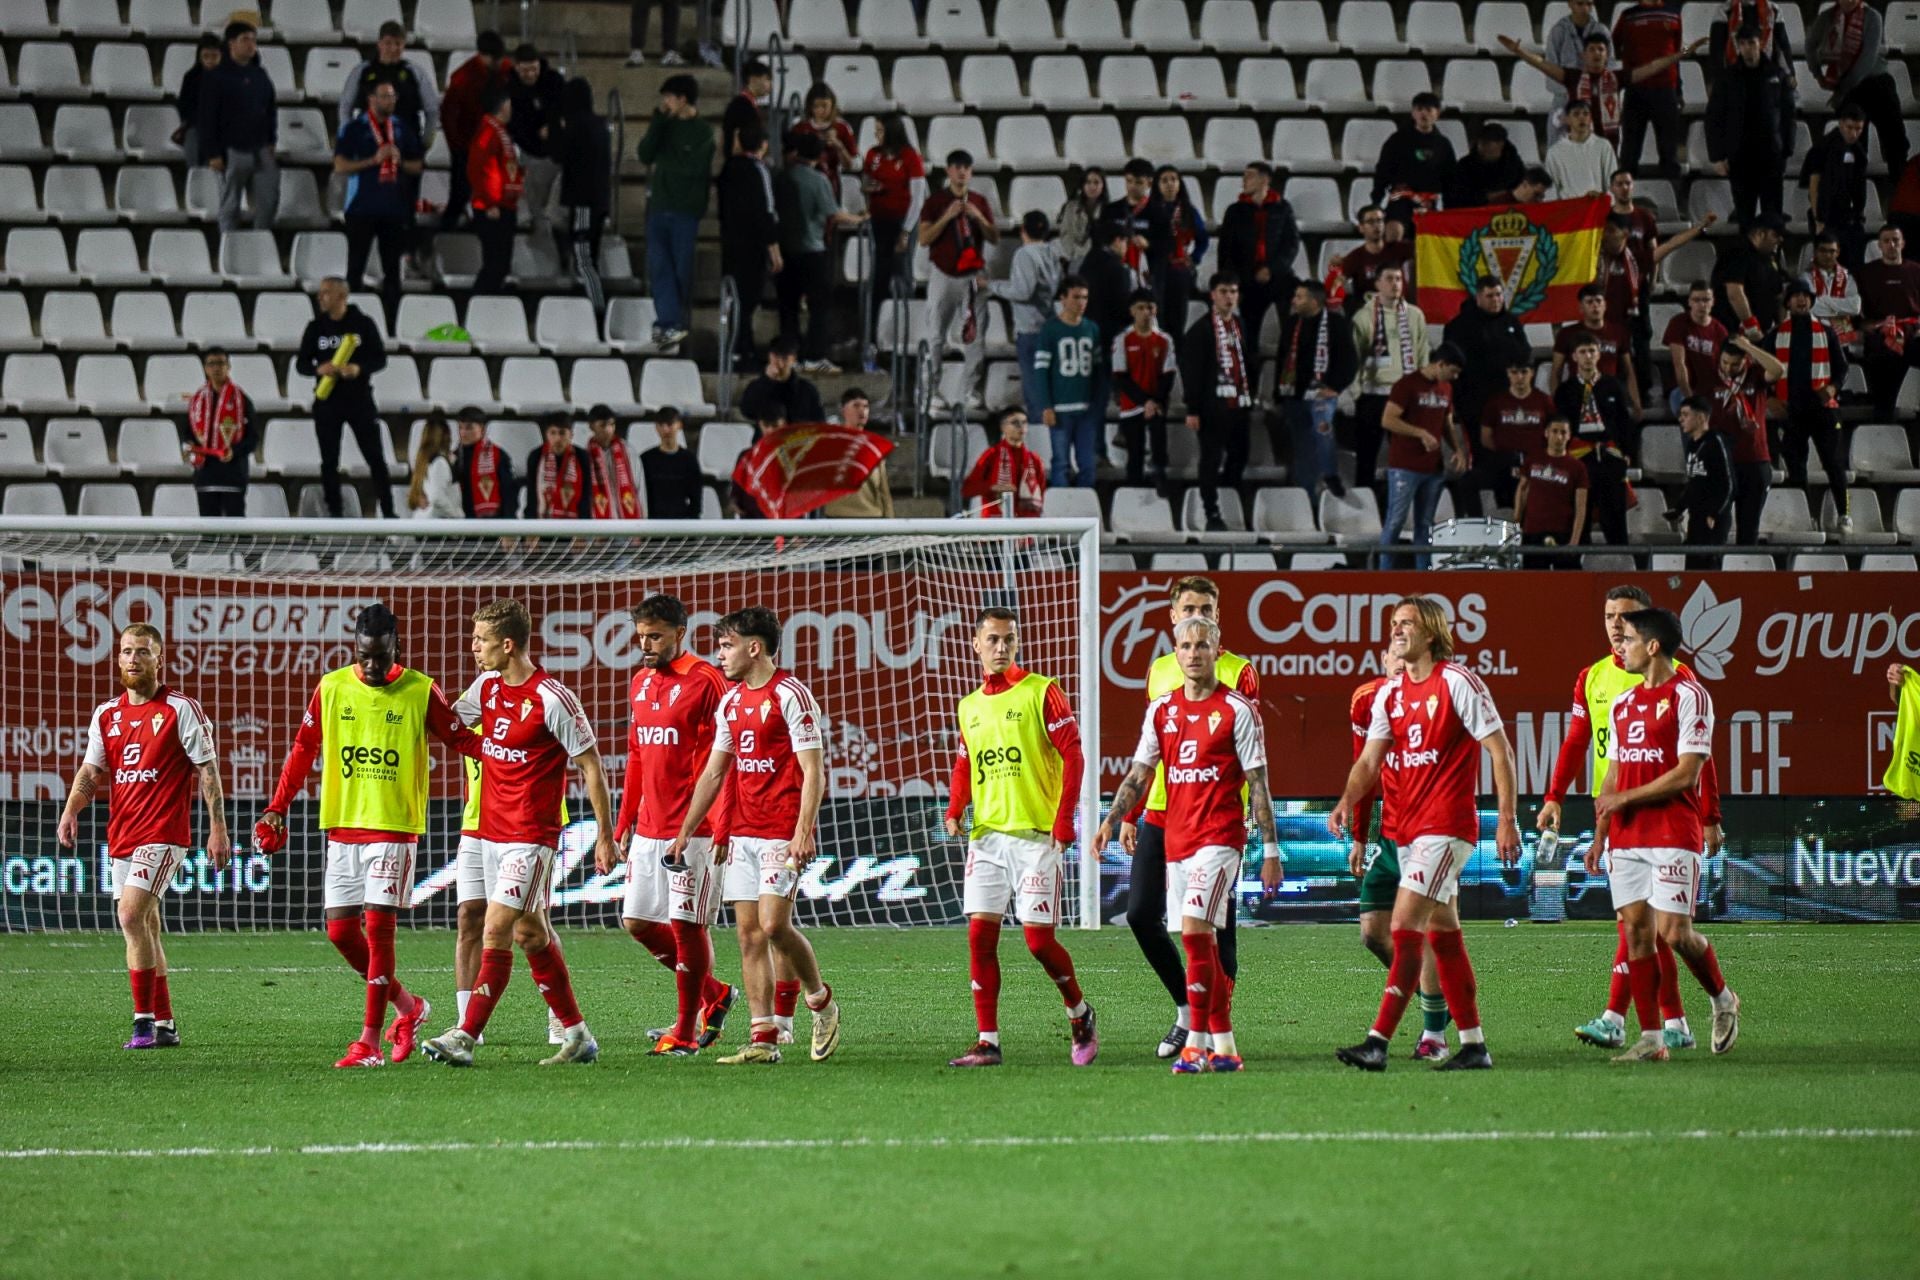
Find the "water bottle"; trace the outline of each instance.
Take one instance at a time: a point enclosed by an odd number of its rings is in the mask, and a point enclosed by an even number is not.
[[[1531,919],[1543,923],[1557,923],[1565,921],[1566,874],[1559,833],[1552,827],[1540,833],[1535,846],[1534,880],[1531,898]]]

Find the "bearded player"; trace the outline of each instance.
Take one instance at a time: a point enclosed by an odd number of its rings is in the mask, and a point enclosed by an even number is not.
[[[973,808],[962,899],[968,918],[969,965],[979,1040],[971,1051],[948,1062],[952,1067],[988,1067],[1002,1064],[998,1009],[1001,975],[997,950],[1002,917],[1013,905],[1030,952],[1059,989],[1068,1010],[1072,1065],[1089,1066],[1099,1053],[1094,1010],[1084,999],[1070,956],[1056,936],[1061,900],[1063,856],[1075,839],[1076,789],[1084,758],[1072,709],[1057,682],[1018,667],[1017,615],[1010,609],[990,606],[978,616],[972,645],[983,669],[983,683],[959,703],[959,749],[954,765],[945,824],[948,835],[958,839],[969,802]]]
[[[714,832],[715,858],[726,864],[724,900],[734,903],[751,1018],[751,1040],[739,1053],[719,1059],[720,1064],[779,1063],[778,1030],[772,1010],[776,959],[800,983],[813,1018],[811,1057],[822,1062],[837,1049],[841,1012],[821,974],[812,946],[791,920],[802,872],[819,855],[815,830],[825,787],[823,714],[806,686],[775,664],[783,628],[773,611],[756,605],[724,616],[715,626],[722,671],[734,683],[720,703],[711,754],[666,857],[676,863],[684,858],[728,779],[734,787],[721,824]]]
[[[627,859],[628,881],[621,920],[630,935],[676,976],[677,1012],[674,1024],[653,1034],[652,1056],[690,1056],[718,1039],[736,997],[734,987],[713,978],[713,948],[707,925],[716,913],[719,875],[713,861],[711,825],[702,823],[675,867],[661,861],[680,827],[696,781],[688,763],[710,756],[716,715],[727,684],[718,669],[683,649],[688,619],[683,603],[670,595],[653,595],[630,609],[641,664],[630,682],[627,774],[613,842],[615,855]]]
[[[1372,792],[1386,769],[1386,820],[1399,848],[1401,877],[1391,916],[1392,955],[1387,985],[1374,1023],[1363,1043],[1336,1051],[1341,1062],[1370,1072],[1386,1069],[1389,1043],[1416,988],[1427,946],[1432,948],[1438,980],[1461,1037],[1461,1050],[1436,1070],[1488,1069],[1493,1065],[1480,1020],[1475,976],[1466,952],[1456,905],[1459,875],[1478,839],[1477,780],[1482,749],[1491,757],[1498,804],[1496,847],[1502,864],[1516,864],[1522,851],[1515,821],[1515,779],[1511,749],[1492,698],[1478,677],[1453,661],[1453,640],[1443,604],[1431,598],[1409,597],[1395,607],[1391,621],[1391,650],[1406,666],[1375,694],[1367,744],[1351,771],[1344,794],[1327,821],[1331,832],[1348,838],[1360,800]]]
[[[1382,803],[1375,852],[1370,862],[1367,856],[1376,803],[1383,798],[1377,790],[1362,801],[1352,840],[1349,868],[1360,881],[1358,900],[1359,922],[1363,944],[1385,965],[1391,966],[1392,954],[1390,920],[1400,881],[1399,851],[1386,818],[1389,805]],[[1413,1053],[1415,1059],[1437,1065],[1449,1055],[1445,1033],[1448,1015],[1431,953],[1422,960],[1419,999],[1424,1028]],[[1381,675],[1363,684],[1350,698],[1350,721],[1354,732],[1353,755],[1356,761],[1364,751],[1371,722],[1373,701],[1382,687],[1404,670],[1402,660],[1389,649],[1380,652]],[[1390,768],[1382,774],[1383,785],[1393,777]]]
[[[1624,667],[1642,680],[1613,701],[1608,721],[1613,733],[1613,765],[1595,802],[1597,830],[1586,856],[1587,872],[1597,875],[1604,847],[1614,905],[1626,930],[1630,984],[1643,1035],[1614,1061],[1665,1061],[1670,1055],[1659,1016],[1655,936],[1660,937],[1687,964],[1713,1000],[1712,1052],[1721,1055],[1732,1048],[1739,1034],[1739,998],[1724,982],[1713,946],[1693,928],[1692,913],[1698,898],[1702,833],[1700,775],[1709,758],[1714,713],[1709,693],[1691,674],[1677,669],[1673,659],[1682,639],[1679,620],[1666,609],[1643,609],[1626,614],[1619,652]]]
[[[1179,952],[1167,934],[1182,929],[1182,914],[1167,907],[1185,882],[1179,869],[1169,865],[1165,852],[1166,794],[1163,770],[1158,770],[1141,808],[1128,815],[1119,827],[1121,847],[1132,856],[1127,919],[1136,941],[1175,1004],[1175,1022],[1155,1050],[1162,1059],[1175,1057],[1186,1043],[1191,1016],[1186,997],[1187,980]],[[1170,624],[1176,626],[1187,617],[1200,617],[1219,624],[1220,589],[1214,581],[1201,575],[1177,579],[1169,590]],[[1216,680],[1259,705],[1258,673],[1247,658],[1220,650]],[[1185,680],[1176,654],[1169,652],[1156,659],[1148,671],[1147,690],[1148,701],[1180,688]],[[1232,913],[1216,938],[1221,965],[1229,981],[1237,977],[1237,930]]]
[[[1178,1075],[1243,1070],[1231,1023],[1232,976],[1224,971],[1215,937],[1233,914],[1250,806],[1265,846],[1261,877],[1269,889],[1281,884],[1282,866],[1268,783],[1263,731],[1255,703],[1219,681],[1220,629],[1212,620],[1195,615],[1174,625],[1175,656],[1183,676],[1182,685],[1149,703],[1134,760],[1095,839],[1101,848],[1112,838],[1114,826],[1138,803],[1164,760],[1167,801],[1165,835],[1168,866],[1179,873],[1182,941],[1188,958],[1186,989],[1192,1022],[1186,1042],[1171,1069]]]
[[[1603,620],[1611,654],[1579,672],[1564,738],[1537,823],[1538,830],[1560,832],[1564,797],[1572,786],[1583,758],[1590,757],[1591,792],[1599,794],[1611,764],[1610,708],[1619,695],[1639,685],[1641,677],[1627,670],[1619,655],[1628,613],[1654,607],[1650,594],[1636,585],[1619,585],[1606,592]],[[1618,941],[1604,1013],[1574,1030],[1579,1041],[1601,1048],[1619,1049],[1625,1044],[1625,1016],[1630,996],[1627,941],[1625,921],[1617,919]],[[1663,1039],[1670,1051],[1695,1047],[1679,991],[1676,961],[1666,941],[1655,934],[1655,956],[1659,969],[1659,1002],[1664,1022]],[[1701,773],[1706,838],[1710,854],[1718,852],[1722,839],[1717,776],[1710,755]],[[1690,675],[1683,663],[1675,663],[1677,671]]]
[[[107,839],[113,897],[124,938],[134,1013],[132,1037],[122,1047],[131,1050],[175,1047],[181,1044],[170,1001],[160,904],[192,841],[192,788],[196,775],[208,818],[207,853],[216,870],[224,870],[231,855],[216,748],[210,724],[199,702],[162,684],[163,638],[156,627],[138,622],[119,635],[115,659],[124,694],[97,706],[90,721],[85,752],[56,830],[60,845],[73,848],[79,837],[78,815],[106,785],[109,804]]]
[[[533,662],[528,653],[533,625],[524,604],[499,599],[474,613],[471,649],[482,673],[454,707],[464,723],[477,725],[480,733],[459,735],[458,751],[482,759],[480,832],[482,857],[498,867],[484,925],[482,958],[476,983],[461,1024],[424,1045],[429,1058],[454,1066],[472,1066],[474,1047],[511,977],[513,944],[519,944],[543,998],[565,1027],[561,1046],[540,1065],[593,1062],[599,1050],[581,1015],[566,966],[545,913],[561,827],[560,817],[569,760],[580,768],[596,822],[595,863],[602,868],[614,866],[610,797],[592,726],[572,693]]]
[[[287,842],[286,816],[318,759],[322,763],[319,826],[326,833],[324,897],[327,937],[366,984],[364,1028],[335,1067],[382,1067],[381,1030],[389,1000],[397,1014],[386,1034],[396,1065],[410,1057],[431,1003],[408,992],[396,977],[395,934],[397,913],[410,907],[417,846],[426,824],[429,737],[451,747],[470,735],[431,678],[399,663],[398,620],[386,606],[377,603],[362,610],[354,626],[356,662],[322,676],[311,696],[273,796],[255,831],[255,846],[263,855],[279,852]]]

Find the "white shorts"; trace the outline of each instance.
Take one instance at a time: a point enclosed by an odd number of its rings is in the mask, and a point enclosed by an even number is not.
[[[968,846],[964,877],[963,909],[968,915],[981,914],[1004,915],[1011,904],[1021,925],[1055,926],[1059,923],[1062,856],[1053,850],[1050,838],[987,831],[974,836]]]
[[[735,836],[729,843],[730,856],[725,866],[722,900],[727,902],[752,901],[764,896],[793,898],[798,888],[799,872],[788,864],[789,840]]]
[[[150,844],[136,847],[128,857],[110,859],[112,897],[117,902],[127,888],[142,890],[157,897],[164,896],[187,851],[185,847],[162,844]]]
[[[633,836],[627,853],[627,881],[622,918],[663,923],[675,920],[707,924],[717,910],[716,881],[712,859],[712,839],[704,837],[690,839],[684,854],[683,865],[670,869],[660,860],[672,841]]]
[[[1438,903],[1447,904],[1457,896],[1459,877],[1474,848],[1473,844],[1465,840],[1441,835],[1425,835],[1400,845],[1399,853],[1401,872],[1400,889],[1413,891]]]
[[[497,866],[497,872],[487,901],[525,912],[543,911],[548,904],[553,862],[556,850],[552,847],[528,843],[500,843],[481,841],[483,864]]]
[[[1700,859],[1698,852],[1678,848],[1608,849],[1608,873],[1613,905],[1618,909],[1634,903],[1646,902],[1656,911],[1691,917],[1698,898]]]
[[[328,840],[326,848],[324,882],[324,906],[328,909],[370,907],[394,910],[410,906],[417,845],[401,842],[350,844]]]
[[[497,853],[489,854],[485,843],[477,836],[463,834],[460,839],[456,861],[457,904],[462,904],[473,901],[484,901],[490,897],[498,874]],[[491,846],[496,851],[500,846]]]
[[[1235,847],[1208,844],[1184,859],[1168,864],[1181,873],[1179,911],[1181,917],[1208,921],[1216,928],[1225,928],[1235,910],[1234,889],[1238,879],[1243,850]]]

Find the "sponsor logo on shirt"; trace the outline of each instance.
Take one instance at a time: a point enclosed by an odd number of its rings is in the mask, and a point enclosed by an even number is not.
[[[638,744],[644,746],[677,746],[681,742],[677,727],[667,726],[635,726],[635,737]]]
[[[758,774],[771,774],[777,772],[777,763],[771,758],[743,757],[737,757],[737,768],[739,772]]]
[[[1169,785],[1218,782],[1223,779],[1220,765],[1208,765],[1188,768],[1172,767],[1167,770],[1167,781]]]
[[[1635,747],[1629,746],[1618,748],[1613,759],[1621,763],[1663,763],[1666,757],[1663,747]]]
[[[528,750],[503,747],[489,738],[482,741],[481,753],[489,759],[507,763],[525,763],[531,758]]]
[[[1399,758],[1400,768],[1410,768],[1437,766],[1440,760],[1440,752],[1436,747],[1424,750],[1401,752]]]
[[[161,771],[157,768],[133,769],[124,768],[116,769],[113,780],[115,785],[124,785],[157,782]]]

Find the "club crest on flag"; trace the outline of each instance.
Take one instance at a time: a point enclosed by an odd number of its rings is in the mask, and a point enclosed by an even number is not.
[[[1459,278],[1463,287],[1471,291],[1478,276],[1491,275],[1504,283],[1512,313],[1523,316],[1544,302],[1548,286],[1557,272],[1559,253],[1553,234],[1543,225],[1536,224],[1517,208],[1510,208],[1495,215],[1463,240],[1459,260]]]

